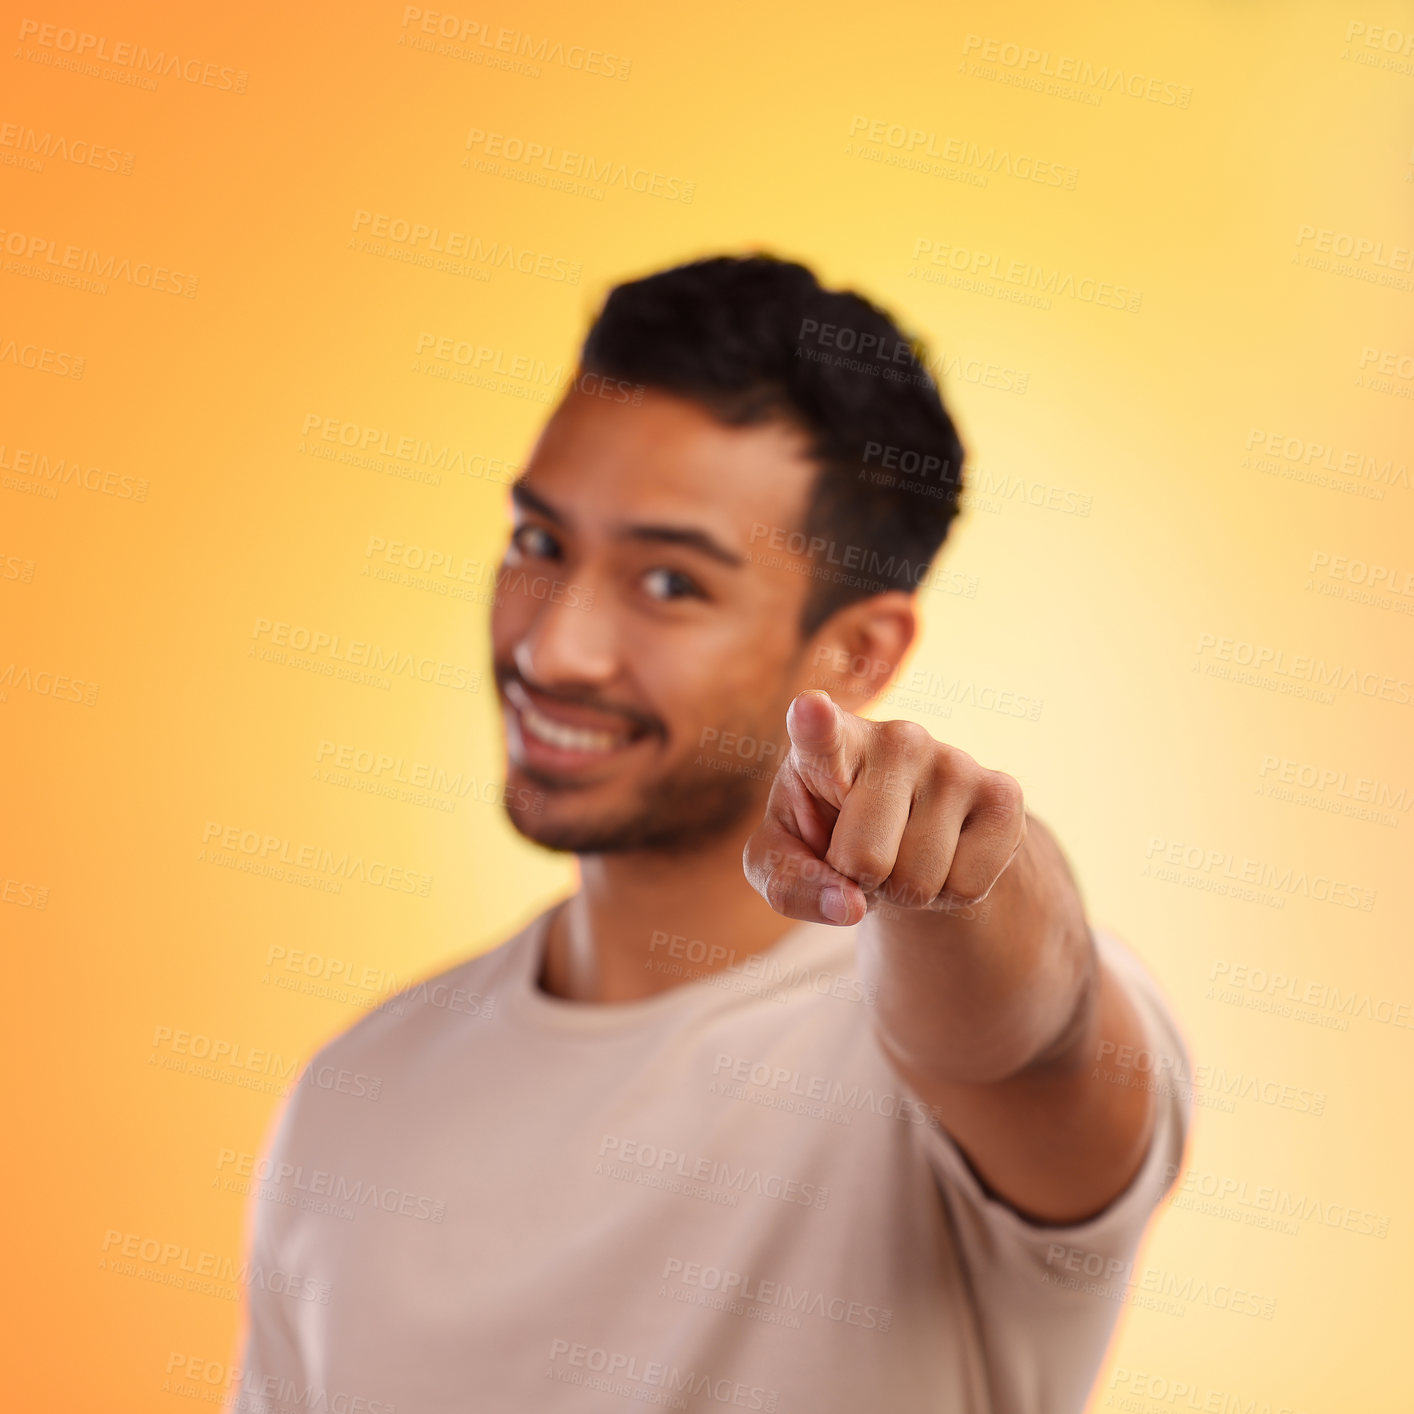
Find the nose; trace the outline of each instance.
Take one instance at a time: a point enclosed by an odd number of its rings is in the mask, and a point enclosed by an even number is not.
[[[618,629],[613,616],[597,596],[589,596],[581,585],[579,594],[545,598],[513,650],[513,662],[526,681],[548,689],[606,685],[618,675],[620,663]]]

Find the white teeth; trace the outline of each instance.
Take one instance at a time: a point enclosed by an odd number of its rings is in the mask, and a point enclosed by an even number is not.
[[[607,752],[617,747],[624,738],[613,733],[569,726],[546,717],[526,702],[518,704],[522,722],[531,733],[543,741],[560,749],[591,752]]]
[[[550,718],[534,707],[525,691],[514,681],[505,685],[505,695],[515,706],[522,725],[529,733],[545,743],[564,750],[599,753],[608,753],[626,742],[630,738],[627,732],[615,732],[570,726]]]

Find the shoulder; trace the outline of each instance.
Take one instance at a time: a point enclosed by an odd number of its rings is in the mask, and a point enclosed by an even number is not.
[[[471,1031],[495,1019],[498,1013],[498,995],[526,960],[526,952],[546,914],[541,913],[510,937],[486,951],[463,960],[403,988],[351,1026],[322,1045],[309,1062],[305,1076],[335,1070],[376,1077],[415,1061],[420,1050],[443,1042],[450,1033]]]

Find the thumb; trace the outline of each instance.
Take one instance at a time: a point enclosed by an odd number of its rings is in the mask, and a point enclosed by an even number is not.
[[[747,842],[743,854],[743,866],[747,880],[777,913],[806,922],[846,925],[858,922],[867,912],[867,901],[859,885],[816,856],[799,837],[787,830],[778,819],[770,814]]]

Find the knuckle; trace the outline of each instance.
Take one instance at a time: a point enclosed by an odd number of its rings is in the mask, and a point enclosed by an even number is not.
[[[915,773],[911,771],[902,771],[895,768],[869,764],[856,779],[855,786],[862,785],[885,796],[905,798],[911,794],[915,785]]]
[[[951,778],[966,778],[979,773],[981,769],[973,757],[963,749],[947,743],[939,743],[936,758],[939,767]]]
[[[946,879],[947,893],[965,901],[979,900],[988,890],[992,881],[992,871],[986,862],[975,857],[971,857],[955,862]]]
[[[905,907],[924,907],[934,899],[941,890],[942,882],[934,876],[918,870],[897,870],[889,877],[886,892],[890,901]]]
[[[995,809],[1009,817],[1019,814],[1023,807],[1023,792],[1019,782],[1013,777],[1001,772],[991,772],[984,783],[981,793]]]
[[[964,878],[961,882],[957,882],[950,876],[946,892],[953,899],[964,904],[973,904],[981,901],[988,891],[988,884],[979,878]]]
[[[930,788],[933,795],[968,788],[980,768],[969,754],[957,747],[942,742],[934,744],[927,774]]]
[[[837,852],[832,849],[827,862],[841,873],[865,886],[880,882],[889,876],[894,861],[888,851],[876,842],[864,841],[846,845]]]
[[[880,737],[890,751],[904,757],[919,757],[934,743],[930,733],[920,724],[907,719],[895,719],[880,724]]]

